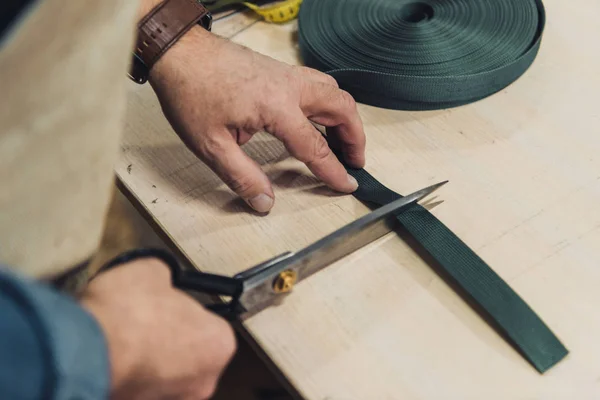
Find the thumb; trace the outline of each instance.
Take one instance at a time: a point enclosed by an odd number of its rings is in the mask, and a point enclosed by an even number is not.
[[[264,213],[269,211],[274,203],[274,194],[269,180],[258,164],[245,154],[228,132],[214,136],[198,149],[200,158],[237,194],[251,207],[258,212]]]

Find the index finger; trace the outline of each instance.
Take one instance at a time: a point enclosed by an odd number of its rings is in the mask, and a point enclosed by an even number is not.
[[[298,109],[295,113],[291,113],[287,115],[281,115],[276,127],[271,133],[282,141],[291,155],[300,161],[304,162],[314,175],[334,190],[347,193],[352,193],[357,189],[358,184],[354,178],[348,174],[344,167],[333,153],[324,137],[318,131]]]
[[[328,127],[328,131],[333,131],[339,141],[346,162],[354,167],[361,168],[365,165],[365,153],[366,139],[361,118],[358,112],[355,100],[349,93],[334,86],[318,82],[305,82],[302,91],[300,107],[307,118],[318,124]]]

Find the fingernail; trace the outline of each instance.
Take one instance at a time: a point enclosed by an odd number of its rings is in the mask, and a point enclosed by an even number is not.
[[[348,181],[351,186],[352,186],[352,190],[354,191],[358,189],[358,183],[356,179],[350,175],[348,175]]]
[[[248,201],[252,208],[259,212],[268,212],[272,207],[274,202],[271,197],[265,194],[259,194],[253,198]]]

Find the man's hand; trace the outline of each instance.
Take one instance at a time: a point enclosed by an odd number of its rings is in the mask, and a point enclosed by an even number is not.
[[[314,174],[335,191],[350,193],[357,189],[357,181],[347,174],[343,166],[331,151],[326,141],[310,121],[328,127],[328,135],[332,134],[340,145],[346,161],[354,167],[362,167],[365,162],[365,137],[354,99],[347,92],[341,91],[332,77],[312,69],[287,65],[216,36],[197,26],[180,39],[157,63],[151,71],[150,81],[158,96],[167,119],[189,148],[201,159],[233,190],[258,212],[268,212],[273,205],[274,195],[270,182],[257,163],[250,159],[239,146],[250,140],[254,133],[265,130],[282,141],[291,155],[305,163]]]
[[[171,286],[170,271],[162,262],[155,259],[140,259],[103,273],[93,280],[82,297],[82,304],[93,314],[100,324],[107,339],[111,364],[112,389],[111,398],[124,399],[206,399],[211,396],[222,371],[229,361],[235,349],[235,339],[231,328],[228,323],[203,309],[195,300]]]

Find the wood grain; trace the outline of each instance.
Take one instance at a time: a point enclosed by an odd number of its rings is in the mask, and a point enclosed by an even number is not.
[[[246,9],[238,9],[236,10],[231,10],[222,12],[218,14],[214,15],[213,26],[211,31],[221,37],[230,38],[253,25],[261,19],[256,13]]]
[[[392,189],[405,193],[447,178],[451,182],[437,194],[442,203],[431,211],[478,253],[534,308],[572,352],[547,374],[540,375],[492,329],[398,235],[389,235],[300,283],[282,305],[265,310],[244,322],[244,328],[303,396],[310,399],[350,400],[383,399],[600,399],[600,290],[600,115],[598,107],[600,56],[591,50],[600,30],[594,19],[600,12],[600,3],[588,0],[575,7],[558,0],[547,0],[548,23],[539,56],[529,71],[513,85],[489,98],[461,108],[427,112],[404,112],[359,105],[368,138],[367,170]],[[232,274],[283,251],[300,248],[369,211],[351,196],[339,196],[324,188],[302,164],[288,157],[280,143],[266,135],[259,135],[244,147],[263,167],[274,183],[277,204],[267,217],[253,215],[179,140],[167,123],[149,86],[132,87],[121,158],[116,170],[125,188],[191,263],[203,271]],[[259,22],[232,36],[232,40],[286,62],[299,64],[295,40],[295,23],[279,26]]]

